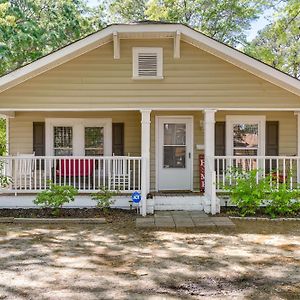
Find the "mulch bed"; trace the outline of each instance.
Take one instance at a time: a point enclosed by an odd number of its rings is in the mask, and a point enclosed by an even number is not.
[[[222,216],[226,217],[230,216],[235,217],[240,217],[241,215],[239,209],[236,207],[221,207],[221,211],[219,215],[218,213],[218,216]],[[270,219],[272,219],[270,215],[265,213],[265,212],[264,208],[260,208],[256,214],[254,215],[247,215],[246,217],[268,218]],[[277,218],[300,218],[300,210],[298,213],[292,214],[288,214],[278,215]]]
[[[64,208],[60,209],[59,214],[54,214],[54,210],[47,208],[33,208],[23,209],[0,209],[0,217],[29,218],[105,218],[107,222],[116,222],[130,220],[135,218],[137,214],[136,210],[111,209],[104,211],[98,208]]]

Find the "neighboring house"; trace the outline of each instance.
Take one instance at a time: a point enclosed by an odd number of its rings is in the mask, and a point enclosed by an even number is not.
[[[244,54],[183,25],[177,24],[140,23],[127,25],[113,25],[63,48],[0,78],[0,111],[7,119],[8,157],[4,157],[6,174],[13,176],[13,181],[0,199],[0,206],[25,206],[32,205],[33,194],[47,188],[49,179],[58,184],[74,185],[83,194],[98,190],[102,186],[124,193],[117,205],[127,206],[131,192],[140,191],[142,195],[141,210],[143,215],[156,209],[201,209],[216,214],[224,203],[215,195],[227,180],[226,171],[230,166],[238,166],[245,169],[262,168],[266,174],[274,169],[278,180],[288,180],[292,189],[300,180],[299,170],[300,154],[300,81]],[[84,194],[76,205],[91,205],[88,199]],[[200,165],[199,158],[200,154],[205,154],[205,173]],[[206,193],[202,193],[204,179]]]

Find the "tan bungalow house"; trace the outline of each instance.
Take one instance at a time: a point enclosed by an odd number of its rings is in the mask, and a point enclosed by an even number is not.
[[[225,171],[232,165],[246,169],[262,168],[265,173],[275,170],[278,180],[289,180],[291,190],[300,180],[300,81],[184,25],[145,22],[125,25],[112,25],[18,69],[0,78],[0,113],[7,118],[7,135],[8,151],[7,156],[1,158],[4,163],[3,173],[12,177],[12,183],[1,192],[0,207],[31,207],[36,193],[48,188],[49,180],[58,185],[71,185],[79,189],[80,195],[73,205],[80,206],[95,205],[88,196],[102,187],[119,192],[115,206],[128,206],[132,192],[140,192],[142,198],[140,205],[142,215],[161,209],[203,210],[216,214],[225,202],[221,198],[223,184],[229,181]]]

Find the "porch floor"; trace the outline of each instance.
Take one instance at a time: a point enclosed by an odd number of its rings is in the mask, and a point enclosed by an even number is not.
[[[139,228],[184,228],[207,227],[234,227],[235,225],[229,218],[225,217],[211,217],[201,211],[157,211],[153,216],[143,217],[138,217],[136,220],[136,227]]]

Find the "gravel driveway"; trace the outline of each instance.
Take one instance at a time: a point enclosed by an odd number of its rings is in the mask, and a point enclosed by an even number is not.
[[[102,225],[50,226],[39,225],[32,226],[0,225],[0,299],[133,299],[300,299],[300,222],[282,222],[234,221],[237,225],[235,229],[194,230],[184,231],[148,231],[135,229],[133,219],[122,222]]]

